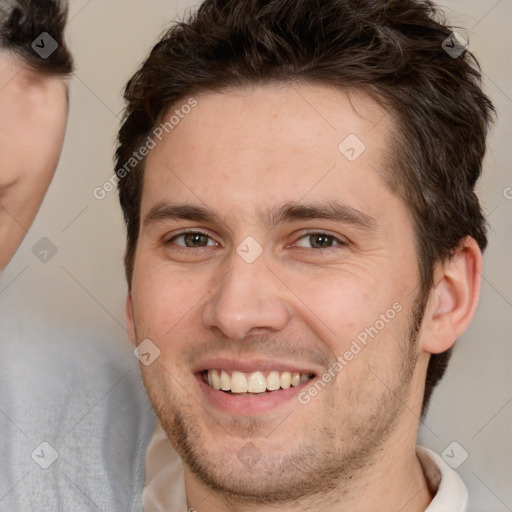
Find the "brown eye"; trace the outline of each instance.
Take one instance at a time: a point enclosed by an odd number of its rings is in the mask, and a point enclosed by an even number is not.
[[[327,235],[312,235],[308,238],[310,238],[310,242],[312,247],[317,248],[321,248],[330,247],[334,241],[334,237]]]
[[[188,232],[177,236],[170,239],[168,243],[173,243],[180,246],[191,248],[204,247],[214,245],[216,243],[212,241],[208,235],[200,232]]]
[[[343,241],[331,235],[324,233],[312,233],[314,234],[309,234],[300,238],[295,245],[301,247],[317,249],[331,248],[337,245],[346,245]]]

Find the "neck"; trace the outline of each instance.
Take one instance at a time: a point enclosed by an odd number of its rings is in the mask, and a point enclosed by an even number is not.
[[[348,481],[340,482],[336,488],[311,496],[306,496],[291,503],[283,503],[267,505],[252,504],[246,500],[242,502],[234,498],[218,494],[200,481],[186,468],[185,473],[185,482],[188,506],[196,511],[221,512],[288,512],[321,510],[325,512],[361,512],[371,510],[375,512],[394,510],[406,510],[410,512],[424,512],[432,499],[432,495],[427,484],[422,467],[415,451],[415,437],[408,436],[404,429],[400,429],[392,435],[367,467]]]

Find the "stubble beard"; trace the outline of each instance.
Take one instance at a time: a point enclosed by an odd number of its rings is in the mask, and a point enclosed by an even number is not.
[[[334,392],[325,401],[326,417],[307,428],[308,437],[290,453],[280,454],[274,450],[264,454],[253,468],[244,468],[237,455],[240,445],[240,439],[236,439],[236,449],[225,446],[215,454],[209,453],[204,447],[204,439],[194,407],[198,405],[192,400],[191,405],[184,402],[182,387],[174,383],[174,379],[165,376],[165,369],[156,375],[148,373],[143,377],[148,394],[162,426],[168,437],[184,463],[197,478],[216,493],[236,503],[262,505],[292,502],[305,497],[323,496],[331,489],[348,489],[357,476],[371,465],[377,454],[395,428],[409,391],[417,360],[417,342],[426,305],[425,297],[418,297],[415,303],[402,351],[401,365],[397,370],[398,377],[392,386],[387,387],[376,402],[378,406],[350,428],[350,439],[337,445],[334,440],[339,439],[339,432],[325,419],[336,406]],[[243,438],[244,443],[251,441],[251,437],[271,430],[262,418],[235,418],[224,428],[234,436]],[[293,413],[277,429],[281,431],[286,428],[286,421],[294,422]]]

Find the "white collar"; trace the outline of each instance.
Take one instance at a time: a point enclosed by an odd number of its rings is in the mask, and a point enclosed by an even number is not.
[[[468,497],[468,492],[466,487],[460,476],[436,453],[431,450],[421,446],[417,445],[416,452],[424,469],[425,475],[427,479],[431,478],[429,472],[429,468],[433,465],[437,466],[439,483],[433,487],[437,487],[437,491],[433,499],[425,512],[465,512],[467,507]],[[436,483],[429,479],[430,483]]]
[[[150,441],[146,454],[146,479],[142,495],[142,504],[145,512],[187,511],[184,480],[184,471],[180,458],[168,440],[165,433],[158,422],[155,431]],[[428,449],[418,445],[416,451],[430,485],[435,495],[425,512],[466,512],[468,496],[467,490],[460,476],[436,453]]]

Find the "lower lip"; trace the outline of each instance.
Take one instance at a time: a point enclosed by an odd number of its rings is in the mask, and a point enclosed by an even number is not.
[[[197,377],[201,390],[210,402],[219,408],[231,414],[244,414],[249,415],[268,411],[277,407],[295,398],[300,406],[298,395],[304,387],[311,385],[314,379],[308,381],[297,386],[266,393],[258,396],[239,396],[230,394],[213,388],[204,382],[202,374],[198,374]]]

